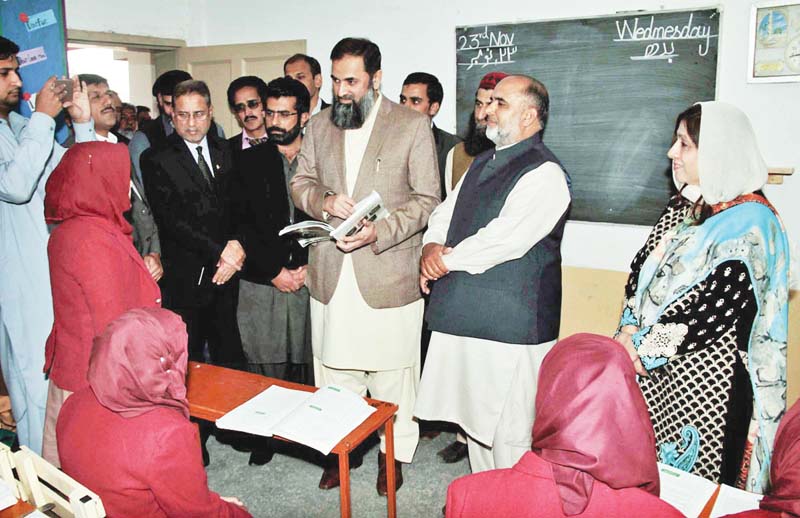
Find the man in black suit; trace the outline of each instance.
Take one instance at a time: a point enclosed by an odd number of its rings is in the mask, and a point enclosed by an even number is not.
[[[308,116],[313,116],[330,105],[321,99],[319,94],[323,80],[321,72],[321,67],[317,59],[307,55],[298,53],[287,59],[284,64],[284,75],[301,82],[307,88],[310,98]]]
[[[415,72],[407,76],[404,82],[400,97],[401,104],[429,116],[432,121],[440,109],[443,98],[443,87],[437,78],[431,74],[423,72]],[[441,184],[441,200],[445,199],[444,176],[447,154],[462,139],[439,128],[431,122],[436,147],[438,165]]]
[[[227,98],[230,109],[243,131],[228,140],[235,156],[245,149],[264,143],[268,140],[264,115],[264,102],[267,86],[263,80],[255,76],[243,76],[232,81],[227,90]]]
[[[163,305],[181,315],[187,325],[190,359],[203,361],[206,342],[211,363],[242,369],[245,362],[235,317],[238,278],[232,278],[243,265],[246,253],[233,233],[230,214],[230,178],[233,167],[233,161],[227,142],[209,132],[212,122],[213,110],[207,85],[201,81],[189,80],[178,84],[173,93],[173,120],[175,132],[168,137],[166,145],[159,149],[152,148],[142,160],[145,187],[159,231],[164,268],[167,273],[161,280]]]

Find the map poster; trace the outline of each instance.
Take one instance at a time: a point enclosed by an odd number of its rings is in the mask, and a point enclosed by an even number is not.
[[[20,51],[17,57],[20,65],[20,75],[23,81],[21,99],[18,111],[24,116],[29,117],[32,111],[29,103],[50,76],[60,77],[67,74],[65,13],[63,0],[5,0],[0,3],[0,35],[13,41],[19,46]],[[62,116],[58,118],[56,137],[57,141],[63,141],[67,135],[67,129]]]
[[[752,82],[779,82],[800,81],[800,3],[788,3],[784,0],[758,4],[752,7],[751,26],[751,33],[748,80]]]

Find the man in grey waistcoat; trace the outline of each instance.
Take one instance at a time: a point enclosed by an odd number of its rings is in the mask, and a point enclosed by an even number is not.
[[[488,111],[487,135],[497,146],[477,156],[460,184],[432,214],[423,241],[420,281],[421,290],[431,293],[426,319],[433,332],[415,409],[416,418],[448,421],[460,425],[466,433],[472,472],[512,467],[530,446],[538,373],[541,362],[558,337],[561,300],[561,266],[560,245],[570,203],[568,177],[556,156],[542,143],[542,132],[547,119],[549,100],[545,86],[531,77],[518,75],[505,78],[497,84]]]

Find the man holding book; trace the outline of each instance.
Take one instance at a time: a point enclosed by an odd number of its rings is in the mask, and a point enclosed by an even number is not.
[[[381,56],[378,46],[366,39],[344,38],[332,50],[333,105],[328,114],[310,119],[290,189],[296,206],[316,219],[326,219],[336,226],[349,217],[355,204],[374,190],[380,195],[390,216],[373,223],[367,223],[356,233],[335,242],[320,243],[311,248],[307,281],[311,296],[312,339],[316,384],[336,383],[363,395],[368,390],[373,397],[399,404],[394,430],[395,458],[402,462],[411,462],[418,440],[418,425],[411,419],[419,376],[419,344],[424,307],[416,280],[422,228],[439,200],[439,185],[434,142],[427,116],[401,108],[381,95]],[[377,491],[386,495],[385,444],[382,436]],[[338,472],[333,464],[326,469],[319,487],[330,488],[338,485]],[[397,487],[402,483],[400,464],[396,463]]]

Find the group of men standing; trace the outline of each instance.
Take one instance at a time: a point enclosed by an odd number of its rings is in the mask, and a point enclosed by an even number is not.
[[[560,242],[570,201],[567,173],[541,140],[549,103],[546,87],[531,77],[491,73],[480,82],[465,143],[435,127],[432,122],[442,103],[442,86],[431,74],[413,73],[404,82],[399,105],[383,96],[381,52],[376,44],[363,38],[344,38],[331,50],[332,105],[321,100],[322,74],[317,60],[299,53],[284,63],[284,76],[266,83],[253,75],[233,80],[226,97],[243,131],[226,141],[216,123],[207,85],[178,70],[161,75],[152,88],[161,115],[141,126],[130,141],[134,242],[163,293],[163,306],[181,315],[189,333],[190,358],[301,382],[332,383],[400,405],[394,427],[395,459],[411,463],[420,436],[416,418],[454,422],[466,432],[472,471],[511,466],[529,448],[538,367],[558,334],[560,307]],[[37,193],[47,179],[36,181],[60,156],[36,149],[23,153],[9,89],[3,74],[16,74],[15,53],[0,51],[0,204],[3,247],[19,230],[23,217],[4,215],[25,208],[45,243],[47,238]],[[364,225],[356,234],[305,249],[277,234],[282,227],[309,218],[328,221],[335,226],[351,215],[354,204],[374,190],[379,193],[390,216]],[[34,367],[14,378],[18,348],[36,349],[38,337],[15,333],[16,320],[50,317],[10,313],[7,297],[0,299],[0,341],[4,373],[26,386],[37,375]],[[32,179],[25,200],[9,194],[15,160],[24,161]],[[41,118],[41,141],[52,142],[52,118],[62,106],[32,117],[29,132]],[[425,370],[421,372],[420,341],[424,313],[432,335]],[[95,138],[114,140],[105,129],[105,91],[100,91]],[[386,495],[385,440],[381,437],[377,491]],[[77,133],[91,121],[76,102],[68,103]],[[327,488],[338,486],[337,466],[327,466],[319,486]],[[4,256],[0,275],[6,280],[13,265]],[[50,160],[30,161],[34,150]],[[396,462],[396,480],[402,485],[401,464]],[[426,311],[421,293],[431,294]],[[21,438],[36,447],[36,436]]]

